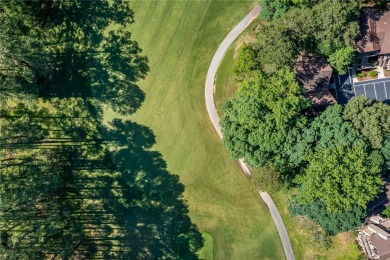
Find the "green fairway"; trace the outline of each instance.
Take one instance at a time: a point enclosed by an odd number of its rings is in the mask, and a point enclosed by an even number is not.
[[[202,260],[213,260],[214,258],[213,253],[214,255],[213,241],[213,237],[209,234],[204,232],[203,234],[202,232],[202,236],[204,240],[204,245],[202,249],[200,250],[199,254],[199,258]]]
[[[248,181],[236,163],[232,161],[209,120],[204,101],[204,86],[207,69],[217,47],[230,30],[249,12],[257,1],[134,1],[135,22],[130,28],[134,37],[149,58],[150,72],[146,79],[139,84],[145,93],[146,99],[141,108],[131,119],[150,127],[156,136],[155,149],[161,152],[171,172],[180,176],[180,180],[185,186],[185,198],[188,202],[191,218],[201,231],[212,235],[214,242],[214,255],[216,259],[284,259],[284,254],[278,234],[267,208],[260,198],[251,188]],[[106,113],[106,120],[116,115],[112,113]]]

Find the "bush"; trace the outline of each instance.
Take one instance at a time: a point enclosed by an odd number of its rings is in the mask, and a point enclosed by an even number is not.
[[[390,207],[386,207],[381,213],[382,216],[386,217],[390,217]]]
[[[360,73],[358,73],[357,76],[358,79],[362,78],[362,74]]]
[[[370,77],[376,77],[378,74],[378,72],[376,71],[370,71],[369,74]]]
[[[362,78],[366,77],[367,75],[367,73],[366,72],[362,72],[361,74]]]

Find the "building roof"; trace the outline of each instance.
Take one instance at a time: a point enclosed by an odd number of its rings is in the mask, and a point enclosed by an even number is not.
[[[376,223],[378,223],[383,222],[383,221],[382,217],[378,216],[372,216],[371,218],[370,216],[370,220]]]
[[[388,232],[373,224],[369,224],[368,227],[370,229],[380,236],[384,239],[386,239],[390,237],[390,233],[388,233]],[[389,249],[390,251],[390,248]]]
[[[356,48],[358,52],[363,53],[365,52],[380,51],[380,54],[385,54],[390,53],[390,11],[382,13],[378,13],[378,12],[372,9],[367,8],[362,12],[359,23],[360,27],[360,34],[357,39],[356,44]]]
[[[301,55],[296,61],[294,66],[297,73],[297,79],[303,86],[305,90],[305,94],[312,102],[312,106],[320,106],[331,105],[336,103],[335,99],[329,91],[328,86],[332,73],[332,69],[325,60],[312,55]]]
[[[379,259],[388,259],[390,256],[390,240],[385,240],[381,238],[378,234],[373,234],[370,238],[370,239],[376,250],[378,255],[379,255]]]

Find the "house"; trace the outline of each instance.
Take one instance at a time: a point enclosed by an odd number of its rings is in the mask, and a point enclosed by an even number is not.
[[[383,67],[387,70],[390,70],[390,11],[379,13],[375,10],[371,9],[364,9],[359,21],[360,29],[360,33],[355,44],[357,55],[355,63],[355,69],[360,70],[369,69],[377,67]]]
[[[332,79],[332,69],[329,65],[325,60],[314,55],[306,54],[302,54],[296,61],[294,67],[297,72],[297,79],[304,88],[305,90],[305,94],[312,103],[312,107],[317,108],[335,104],[336,101],[329,89],[332,85],[330,83]]]
[[[390,235],[389,231],[390,221],[388,220],[386,221],[380,223],[382,224],[369,224],[360,229],[358,233],[358,240],[359,244],[369,259],[374,259],[385,260],[390,259]]]

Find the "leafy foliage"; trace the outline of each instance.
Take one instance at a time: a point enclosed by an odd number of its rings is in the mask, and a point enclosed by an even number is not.
[[[41,39],[43,35],[42,29],[37,25],[39,21],[38,17],[34,16],[34,10],[30,4],[22,4],[21,1],[13,0],[2,2],[0,10],[0,19],[2,24],[0,32],[0,80],[1,82],[0,87],[1,97],[13,95],[38,94],[39,90],[37,86],[38,80],[48,68],[46,57],[42,55],[43,49],[43,44]]]
[[[339,213],[329,213],[326,209],[326,207],[321,200],[312,201],[314,202],[307,204],[300,204],[295,200],[291,200],[288,207],[290,213],[293,217],[296,215],[304,215],[311,219],[315,223],[320,225],[326,233],[330,235],[334,235],[340,232],[351,230],[354,230],[355,228],[363,223],[363,219],[365,215],[365,210],[361,207],[355,205],[349,210],[344,211]]]
[[[339,50],[349,47],[353,42],[359,32],[358,18],[359,16],[359,0],[348,0],[344,1],[332,0],[324,0],[312,7],[313,16],[313,20],[307,22],[312,22],[316,29],[313,33],[317,43],[316,52],[324,55],[328,57]],[[348,49],[346,49],[346,53],[348,54]]]
[[[290,8],[295,7],[309,6],[319,1],[317,0],[259,0],[259,3],[262,7],[262,12],[260,13],[260,17],[266,20],[275,20],[281,18]]]
[[[295,74],[287,69],[283,69],[273,76],[268,76],[257,71],[252,73],[250,77],[242,83],[240,88],[234,98],[226,102],[223,107],[225,115],[221,121],[221,125],[224,138],[224,143],[234,158],[245,158],[251,166],[260,167],[268,164],[275,163],[281,166],[286,164],[286,146],[293,145],[299,133],[293,128],[298,124],[304,124],[304,121],[299,112],[308,106],[308,101],[301,95],[303,90],[298,84],[295,79]]]
[[[0,231],[1,235],[0,254],[4,259],[82,259],[86,258],[119,259],[137,259],[141,258],[160,259],[197,259],[196,253],[203,243],[200,233],[189,217],[186,203],[182,196],[184,189],[177,177],[167,171],[166,164],[158,152],[149,151],[156,139],[148,128],[126,121],[114,120],[109,127],[101,123],[101,110],[104,104],[108,104],[116,111],[126,114],[134,112],[142,103],[144,96],[135,83],[148,72],[147,60],[125,26],[133,22],[133,14],[127,1],[100,1],[92,3],[87,1],[7,1],[0,8],[0,14],[5,28],[0,33],[1,53],[5,54],[0,57],[2,88],[0,146],[1,169],[0,194]]]
[[[390,207],[386,207],[381,213],[381,215],[382,215],[389,218],[390,216]]]
[[[241,82],[249,75],[251,71],[259,70],[261,68],[260,67],[256,60],[257,53],[252,47],[247,44],[243,44],[240,48],[239,51],[238,58],[235,60],[232,71],[234,79],[237,82]]]
[[[352,60],[352,50],[351,46],[359,31],[358,21],[360,1],[356,0],[339,1],[335,0],[307,1],[299,1],[300,3],[293,1],[285,0],[271,1],[265,0],[259,2],[263,7],[262,15],[267,19],[282,18],[261,27],[257,36],[258,39],[254,49],[258,50],[258,60],[265,72],[273,73],[284,66],[292,67],[299,53],[302,52],[312,53],[326,57],[334,68],[342,73]],[[289,8],[295,5],[301,8]]]
[[[350,147],[344,147],[341,145],[334,145],[324,149],[320,149],[308,156],[308,166],[304,175],[297,178],[297,182],[301,184],[297,200],[301,203],[310,203],[319,200],[323,202],[328,212],[334,212],[339,213],[347,210],[351,210],[353,205],[357,205],[365,209],[367,203],[373,199],[380,190],[381,185],[383,185],[381,178],[381,172],[383,161],[382,157],[377,153],[368,154],[361,143],[357,143]]]
[[[253,171],[252,172],[250,178],[252,184],[255,188],[257,190],[261,190],[269,192],[277,192],[282,186],[280,173],[275,169],[277,168],[270,166],[272,167],[265,167],[257,169]]]
[[[258,60],[263,70],[268,73],[274,73],[281,69],[285,67],[289,67],[291,69],[297,56],[299,53],[299,48],[296,44],[294,35],[292,35],[291,31],[284,23],[280,22],[276,22],[260,27],[257,37],[256,43],[254,44],[254,48],[258,54]]]
[[[373,149],[379,149],[383,147],[384,140],[390,136],[390,106],[382,102],[378,101],[373,101],[369,99],[364,96],[357,96],[359,97],[352,98],[345,107],[343,115],[343,119],[350,121],[353,125],[370,144]]]
[[[337,72],[341,75],[343,75],[347,73],[347,66],[351,64],[355,56],[355,50],[351,47],[347,47],[338,50],[332,54],[330,55],[328,60],[330,65],[337,70]]]

